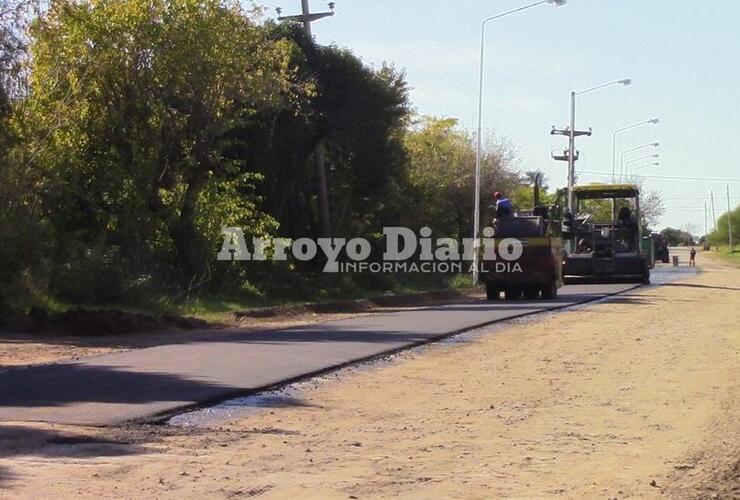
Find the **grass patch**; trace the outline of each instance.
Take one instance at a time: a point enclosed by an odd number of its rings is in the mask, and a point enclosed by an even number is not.
[[[402,295],[431,291],[464,289],[471,286],[471,277],[467,274],[443,275],[333,275],[317,274],[303,276],[299,283],[278,283],[268,289],[247,285],[242,291],[222,294],[206,293],[185,297],[174,298],[170,296],[139,294],[134,302],[128,303],[115,302],[99,304],[61,302],[50,299],[44,300],[43,308],[51,313],[60,313],[77,307],[92,310],[117,310],[125,312],[161,315],[170,314],[192,317],[212,323],[226,322],[233,312],[269,307],[350,300],[360,300],[388,294]]]
[[[740,245],[734,247],[734,252],[731,253],[728,245],[724,245],[717,248],[713,246],[711,252],[714,256],[715,255],[724,261],[735,265],[740,266]]]

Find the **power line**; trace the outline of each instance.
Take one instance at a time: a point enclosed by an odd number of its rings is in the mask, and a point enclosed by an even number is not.
[[[384,1],[380,0],[385,9],[391,12],[402,19],[410,25],[416,28],[418,32],[422,34],[442,48],[449,49],[449,45],[430,33],[417,22],[400,12],[396,10]],[[485,69],[486,72],[511,81],[515,84],[537,91],[554,95],[559,93],[551,89],[537,86],[510,76],[504,73],[490,69]],[[464,54],[456,54],[461,58],[475,65],[480,62]]]
[[[639,175],[638,177],[658,179],[679,180],[686,180],[714,182],[723,182],[740,183],[740,178],[719,178],[701,177],[679,176],[651,175]],[[581,173],[611,177],[611,173],[606,172],[592,171],[579,170],[579,173]]]
[[[662,197],[663,200],[705,200],[707,201],[711,198],[704,196],[705,197],[699,196],[677,196],[675,197]],[[734,200],[740,200],[740,197],[732,197],[729,199]]]
[[[439,79],[449,84],[453,84],[459,89],[473,96],[477,96],[477,91],[467,83],[448,73],[440,70],[431,62],[418,54],[399,47],[399,44],[395,43],[382,33],[375,29],[365,24],[359,19],[343,10],[342,17],[363,30],[397,53],[410,57],[414,61],[425,67]],[[498,99],[488,97],[488,99],[497,105],[497,112],[501,114],[506,115],[513,120],[533,124],[542,125],[543,122],[534,119],[520,113],[505,110],[505,102]]]

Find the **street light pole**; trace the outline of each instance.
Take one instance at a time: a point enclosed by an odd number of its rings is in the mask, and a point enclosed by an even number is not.
[[[616,138],[618,133],[625,131],[644,125],[648,124],[655,125],[659,123],[659,118],[655,118],[647,120],[641,122],[630,125],[616,129],[613,133],[612,142],[612,183],[616,182],[615,181],[616,153]]]
[[[603,89],[615,85],[619,85],[628,86],[632,84],[632,79],[622,79],[613,81],[577,92],[571,92],[571,109],[570,124],[568,162],[568,209],[570,213],[574,213],[574,206],[573,188],[575,181],[575,138],[576,134],[575,127],[576,96],[581,95]]]
[[[661,143],[655,142],[645,144],[623,151],[620,156],[620,170],[619,175],[620,181],[621,183],[623,179],[624,169],[625,168],[624,159],[626,155],[649,147],[659,147]]]
[[[646,160],[659,158],[661,156],[658,154],[654,154],[650,155],[647,155],[627,161],[625,164],[625,172],[624,170],[625,178],[625,182],[627,179],[628,166],[633,163]]]
[[[480,224],[480,201],[481,179],[482,133],[482,119],[483,107],[485,40],[486,28],[489,22],[535,7],[546,4],[553,4],[557,6],[561,6],[566,4],[568,0],[540,0],[487,18],[481,22],[480,45],[479,80],[478,107],[476,145],[475,182],[474,210],[473,245],[473,284],[477,286],[479,279],[479,246]]]
[[[727,188],[727,197],[728,219],[728,231],[729,243],[730,253],[733,254],[733,244],[732,221],[732,211],[730,199],[730,189],[728,183]]]
[[[717,221],[716,217],[715,204],[712,190],[710,190],[711,209],[712,213],[713,229],[713,233],[717,233]],[[716,244],[717,252],[719,249],[719,242],[717,239]]]

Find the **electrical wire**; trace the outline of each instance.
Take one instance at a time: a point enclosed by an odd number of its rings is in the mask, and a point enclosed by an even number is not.
[[[702,181],[711,182],[736,183],[740,183],[740,178],[718,178],[704,177],[682,176],[651,175],[639,175],[638,177],[658,179]],[[591,171],[583,170],[578,170],[578,174],[588,174],[612,177],[610,172]]]

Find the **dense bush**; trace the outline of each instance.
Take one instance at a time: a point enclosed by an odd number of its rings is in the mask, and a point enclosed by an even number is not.
[[[242,226],[247,236],[311,237],[321,234],[315,154],[325,154],[330,228],[333,236],[367,236],[377,243],[384,225],[432,226],[438,236],[467,237],[471,227],[474,153],[473,139],[452,120],[412,117],[404,74],[389,66],[369,68],[348,50],[317,45],[295,24],[264,24],[234,0],[51,0],[44,9],[29,9],[0,20],[0,310],[0,315],[49,300],[83,304],[138,303],[151,296],[184,297],[199,293],[267,298],[306,299],[347,292],[355,288],[392,289],[400,284],[396,276],[317,276],[319,262],[217,263],[222,226]],[[512,169],[512,149],[497,144],[487,149],[484,160],[484,200],[495,190],[514,192],[523,182]],[[17,2],[17,7],[34,6],[35,2]]]

